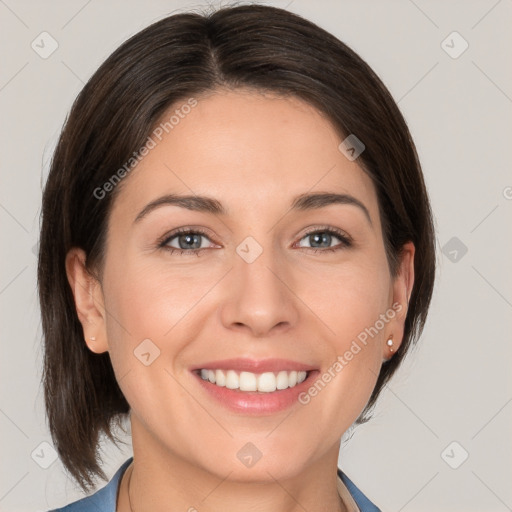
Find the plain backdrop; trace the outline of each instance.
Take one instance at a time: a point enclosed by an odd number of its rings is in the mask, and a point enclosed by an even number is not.
[[[384,512],[432,511],[499,512],[512,509],[511,462],[512,385],[511,380],[512,257],[511,247],[512,177],[510,170],[512,137],[512,30],[512,4],[511,0],[445,1],[408,0],[352,1],[277,0],[267,3],[301,14],[336,35],[362,56],[382,78],[403,112],[418,147],[436,219],[439,270],[435,293],[427,326],[419,344],[382,395],[372,420],[345,436],[338,464]],[[207,4],[180,0],[125,1],[85,0],[47,1],[0,0],[0,106],[1,118],[0,157],[1,169],[0,210],[2,261],[0,268],[1,360],[0,428],[1,432],[0,511],[43,511],[83,497],[77,485],[67,476],[59,460],[53,460],[51,442],[45,419],[41,385],[41,332],[36,286],[36,256],[42,184],[59,131],[76,95],[104,59],[127,38],[153,22],[172,13],[201,8]],[[129,437],[123,451],[105,443],[105,470],[109,477],[131,455]],[[46,31],[59,47],[45,59],[32,47]]]

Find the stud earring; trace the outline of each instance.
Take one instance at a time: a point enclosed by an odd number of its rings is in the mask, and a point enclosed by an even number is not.
[[[390,347],[389,349],[391,353],[392,352],[394,351],[392,347],[393,345],[393,338],[392,340],[393,335],[390,335],[389,339],[387,341],[387,346]]]
[[[92,337],[91,336],[90,341],[96,341],[96,337]]]

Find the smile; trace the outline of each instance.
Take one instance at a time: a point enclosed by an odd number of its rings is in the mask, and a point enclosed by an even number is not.
[[[257,416],[263,416],[277,413],[294,406],[300,406],[298,396],[308,388],[319,373],[318,364],[314,365],[289,359],[278,358],[258,359],[240,357],[213,361],[203,361],[190,368],[195,381],[203,391],[205,397],[209,398],[212,403],[237,414]]]

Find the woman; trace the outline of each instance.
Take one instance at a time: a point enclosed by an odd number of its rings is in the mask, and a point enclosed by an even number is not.
[[[44,387],[50,432],[63,464],[86,492],[93,486],[95,475],[106,479],[97,450],[101,433],[116,441],[112,427],[129,417],[134,455],[123,464],[105,488],[60,510],[153,511],[167,510],[370,511],[379,510],[337,466],[341,436],[352,425],[366,421],[382,389],[422,331],[431,297],[435,270],[434,236],[429,202],[415,148],[405,122],[388,91],[367,64],[344,44],[312,23],[284,10],[258,5],[223,8],[208,15],[180,14],[165,18],[132,37],[108,58],[79,94],[60,137],[44,192],[38,276],[45,345]]]

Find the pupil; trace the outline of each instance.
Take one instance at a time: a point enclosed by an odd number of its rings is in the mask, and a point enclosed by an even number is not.
[[[184,234],[186,235],[181,235],[179,238],[179,244],[180,248],[185,249],[196,248],[200,248],[201,238],[201,236],[196,234],[190,235],[192,234]],[[192,244],[192,246],[190,245],[186,245],[188,244]]]
[[[311,244],[312,247],[318,247],[317,243],[322,244],[323,241],[326,244],[322,246],[325,247],[330,247],[331,237],[331,235],[327,233],[318,233],[311,235],[313,241]]]

